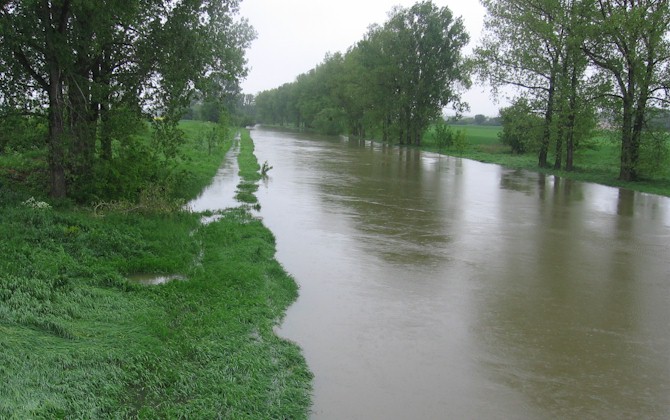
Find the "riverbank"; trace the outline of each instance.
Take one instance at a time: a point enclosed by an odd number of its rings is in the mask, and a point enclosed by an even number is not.
[[[618,180],[619,170],[619,147],[617,141],[606,133],[599,133],[583,143],[575,152],[575,171],[556,170],[552,168],[539,168],[536,154],[532,153],[518,155],[512,154],[510,148],[500,143],[498,133],[502,128],[493,126],[452,126],[453,131],[462,130],[465,134],[465,144],[441,148],[437,146],[431,130],[426,131],[422,150],[489,163],[498,164],[508,168],[532,171],[583,182],[587,182],[666,196],[670,196],[670,166],[667,161],[668,157],[659,155],[646,160],[656,162],[642,167],[642,179],[634,182],[626,182]],[[553,164],[554,156],[550,153],[549,162]],[[645,153],[653,154],[654,150],[649,150]]]
[[[163,206],[136,208],[111,203],[85,208],[69,206],[56,207],[43,198],[31,199],[30,188],[16,185],[16,179],[2,178],[0,190],[0,370],[3,380],[0,389],[0,418],[67,418],[136,417],[161,418],[307,418],[311,376],[298,347],[275,336],[273,329],[297,294],[297,285],[275,260],[274,235],[244,208],[223,211],[218,221],[203,225],[200,214],[170,210]],[[198,126],[186,126],[188,157],[182,164],[190,176],[175,189],[184,201],[191,198],[209,182],[230,145],[225,143],[212,149],[197,139]],[[178,276],[178,280],[155,286],[145,286],[127,279],[134,274]],[[248,149],[252,143],[248,133],[243,132],[241,147]]]

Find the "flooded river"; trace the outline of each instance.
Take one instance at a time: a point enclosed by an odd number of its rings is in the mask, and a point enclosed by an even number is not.
[[[258,159],[275,167],[258,193],[263,221],[276,234],[279,260],[301,286],[301,296],[289,310],[279,333],[300,345],[315,376],[313,419],[415,419],[670,418],[670,200],[663,198],[420,152],[353,141],[258,129],[252,131]]]

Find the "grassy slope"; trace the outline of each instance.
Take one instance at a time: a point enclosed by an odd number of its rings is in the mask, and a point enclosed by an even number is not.
[[[466,134],[467,145],[464,150],[445,149],[440,152],[484,162],[500,164],[511,168],[538,171],[563,177],[588,182],[592,182],[662,195],[670,196],[670,165],[662,165],[658,168],[645,170],[646,175],[642,180],[635,182],[622,182],[617,179],[619,171],[619,147],[617,142],[604,135],[596,135],[575,152],[575,171],[571,172],[538,168],[536,154],[513,155],[508,147],[500,143],[497,137],[501,127],[473,126],[453,126],[455,130],[464,130]],[[432,151],[438,151],[434,144],[432,134],[429,129],[422,148]],[[549,162],[553,164],[554,156],[550,153]]]
[[[169,418],[305,418],[309,402],[310,375],[297,347],[274,336],[272,328],[298,293],[295,284],[274,259],[273,235],[257,220],[241,209],[226,212],[220,221],[202,226],[197,215],[185,213],[159,214],[107,213],[97,216],[86,210],[33,209],[20,204],[26,193],[5,176],[0,195],[0,325],[0,418],[101,418],[116,417]],[[218,147],[216,156],[209,156],[193,142],[184,165],[193,173],[183,191],[200,187],[213,175],[226,147]],[[124,278],[135,271],[183,275],[189,280],[148,287],[131,283]]]

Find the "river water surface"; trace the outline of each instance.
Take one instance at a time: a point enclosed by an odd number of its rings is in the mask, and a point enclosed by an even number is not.
[[[278,334],[299,343],[315,376],[313,419],[670,418],[670,200],[663,198],[405,149],[309,135],[257,129],[252,131],[258,160],[274,166],[257,195],[262,206],[261,217],[277,238],[278,259],[302,287],[298,301],[290,308]]]

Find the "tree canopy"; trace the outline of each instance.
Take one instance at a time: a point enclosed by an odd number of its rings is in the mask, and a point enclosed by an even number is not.
[[[461,89],[470,85],[469,74],[462,51],[469,39],[461,18],[455,18],[448,7],[438,7],[430,1],[422,1],[408,8],[397,7],[391,11],[388,21],[382,25],[373,25],[363,39],[345,53],[328,54],[322,64],[297,78],[295,82],[259,94],[256,100],[257,115],[262,122],[285,124],[290,123],[330,133],[346,133],[362,137],[369,133],[378,133],[386,140],[394,140],[402,144],[420,144],[422,135],[429,123],[442,114],[443,107],[450,105],[461,109],[464,105],[460,98]]]
[[[667,0],[481,0],[487,11],[484,37],[475,54],[477,74],[496,88],[505,85],[517,86],[544,120],[544,131],[539,142],[538,163],[546,167],[550,143],[555,143],[555,169],[561,169],[564,155],[567,170],[573,169],[572,155],[575,144],[586,132],[585,128],[595,108],[603,115],[610,114],[615,118],[601,123],[615,125],[620,130],[621,152],[620,179],[626,181],[636,180],[642,136],[651,118],[650,107],[664,107],[667,103],[670,57],[669,36],[670,8]]]
[[[166,127],[174,126],[196,91],[212,92],[229,82],[235,84],[246,72],[244,52],[255,35],[246,21],[236,19],[238,0],[103,0],[5,0],[0,3],[0,98],[3,112],[20,112],[32,114],[46,114],[48,121],[48,154],[51,196],[64,198],[72,189],[80,190],[95,177],[94,167],[97,161],[109,161],[113,158],[112,144],[126,133],[129,125],[148,116],[161,116],[160,124]]]

